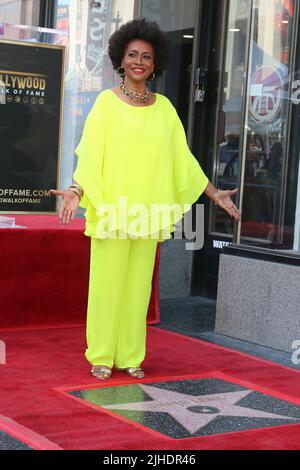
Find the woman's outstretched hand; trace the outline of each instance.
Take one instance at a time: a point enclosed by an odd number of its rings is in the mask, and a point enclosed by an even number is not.
[[[62,196],[62,201],[58,216],[63,224],[68,224],[72,220],[73,220],[76,214],[79,204],[80,200],[78,195],[74,192],[68,189],[68,190],[59,191],[51,189],[50,192],[53,195],[58,196]]]
[[[217,205],[227,212],[227,213],[238,222],[241,218],[241,214],[237,207],[233,202],[231,198],[233,196],[237,193],[238,189],[237,187],[236,189],[232,190],[220,190],[215,194],[213,199],[216,205]]]

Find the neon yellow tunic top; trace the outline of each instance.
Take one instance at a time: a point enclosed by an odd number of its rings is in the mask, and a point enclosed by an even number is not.
[[[80,142],[75,151],[78,158],[77,166],[72,178],[85,190],[79,206],[85,208],[86,226],[85,235],[97,238],[107,238],[121,231],[132,238],[141,237],[157,238],[160,242],[171,238],[171,233],[175,230],[174,226],[198,199],[208,184],[208,179],[188,147],[184,129],[176,110],[167,97],[158,93],[154,104],[141,107],[132,105],[122,100],[110,88],[99,94],[86,120]],[[108,216],[107,207],[112,211]]]

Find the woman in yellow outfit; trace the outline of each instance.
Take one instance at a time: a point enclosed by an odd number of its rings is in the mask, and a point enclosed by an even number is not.
[[[75,151],[78,157],[78,163],[73,176],[74,182],[68,190],[51,192],[63,197],[59,215],[63,224],[68,223],[74,218],[78,205],[86,209],[86,235],[91,237],[90,271],[87,316],[87,346],[85,357],[92,366],[92,374],[98,378],[105,379],[111,376],[113,366],[135,377],[144,377],[144,371],[141,367],[146,351],[146,318],[151,292],[151,286],[157,243],[171,238],[175,223],[181,219],[203,192],[238,221],[241,215],[230,198],[238,191],[219,191],[211,184],[188,147],[183,126],[174,107],[166,97],[158,93],[152,93],[145,85],[146,81],[162,74],[168,63],[169,44],[167,35],[161,31],[156,23],[138,19],[124,25],[110,37],[109,54],[114,68],[123,78],[120,86],[102,91],[98,96],[86,120],[81,140]]]

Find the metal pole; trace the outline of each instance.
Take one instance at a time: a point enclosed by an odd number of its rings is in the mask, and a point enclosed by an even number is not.
[[[248,93],[250,74],[250,68],[252,60],[252,55],[251,40],[253,33],[254,29],[253,20],[253,0],[250,0],[249,5],[249,24],[247,37],[245,68],[244,95],[242,118],[242,121],[244,124],[241,142],[239,152],[241,156],[240,161],[238,177],[238,185],[239,189],[238,194],[238,200],[237,205],[240,211],[242,209],[243,198],[244,190],[244,182],[246,158],[247,140],[247,130],[246,121],[248,117],[249,107],[249,97]],[[240,244],[241,234],[241,229],[242,219],[238,222],[234,222],[233,239],[233,243]]]

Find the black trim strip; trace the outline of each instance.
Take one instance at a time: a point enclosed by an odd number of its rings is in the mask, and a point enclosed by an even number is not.
[[[294,253],[286,253],[281,250],[271,250],[260,247],[256,247],[249,245],[238,245],[232,243],[222,249],[222,254],[235,256],[242,257],[250,259],[255,259],[277,263],[282,264],[286,264],[296,266],[300,266],[300,254]]]
[[[50,28],[55,28],[55,23],[57,4],[57,0],[42,0],[40,1],[39,22],[39,26],[42,27],[52,29]]]

